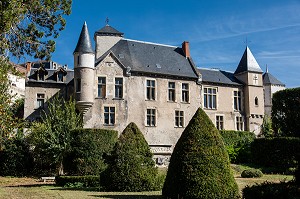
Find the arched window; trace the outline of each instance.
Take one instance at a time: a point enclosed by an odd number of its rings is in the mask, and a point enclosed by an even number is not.
[[[258,100],[257,96],[256,98],[255,96],[255,106],[258,106],[259,105]]]

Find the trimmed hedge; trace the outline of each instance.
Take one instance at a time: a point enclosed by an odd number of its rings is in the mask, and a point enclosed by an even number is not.
[[[300,138],[286,137],[282,137],[280,138],[267,138],[255,139],[251,146],[251,151],[253,163],[261,166],[270,167],[276,168],[277,172],[287,172],[291,168],[297,168],[297,162],[296,158],[300,152]]]
[[[223,130],[220,131],[220,132],[229,156],[231,164],[232,163],[247,163],[251,162],[251,155],[250,150],[251,144],[254,140],[256,135],[252,132],[244,131]]]
[[[300,191],[296,185],[292,182],[286,182],[276,183],[268,182],[264,182],[264,183],[251,186],[252,187],[246,186],[243,190],[243,199],[300,199]]]
[[[105,189],[109,191],[130,191],[134,192],[139,191],[155,191],[160,190],[162,186],[162,182],[163,178],[158,175],[158,170],[155,166],[154,160],[152,159],[153,155],[150,150],[150,148],[142,133],[134,123],[130,123],[124,130],[120,136],[115,146],[111,156],[109,160],[109,165],[107,169],[101,174],[101,186],[104,186]]]
[[[92,175],[88,176],[56,176],[55,180],[56,184],[57,185],[63,187],[67,185],[67,184],[71,184],[82,183],[82,186],[85,187],[95,187],[99,188],[100,186],[100,178],[99,176],[95,176]]]
[[[65,162],[64,161],[65,169],[69,175],[100,175],[101,172],[106,169],[107,165],[105,162],[105,157],[110,154],[118,138],[118,132],[113,130],[97,129],[76,129],[71,132],[72,141],[71,142],[71,151],[68,155]]]
[[[260,170],[256,169],[248,169],[244,170],[241,174],[241,177],[244,178],[259,178],[263,176],[263,174]]]
[[[215,198],[222,199],[230,199],[239,198],[239,191],[230,167],[229,158],[220,134],[205,112],[200,108],[199,108],[185,129],[177,143],[172,154],[166,178],[162,192],[163,198],[174,199],[182,198],[203,199],[211,199]]]

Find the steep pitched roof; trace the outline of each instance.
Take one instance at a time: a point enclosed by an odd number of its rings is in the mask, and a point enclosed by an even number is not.
[[[265,85],[269,84],[274,85],[278,85],[285,86],[285,84],[284,84],[276,78],[271,74],[269,72],[265,72],[267,73],[263,74],[263,84]]]
[[[103,60],[104,57],[109,53],[113,53],[118,59],[121,64],[127,68],[130,67],[130,71],[135,72],[147,73],[172,76],[194,78],[198,78],[195,67],[190,59],[185,58],[182,48],[178,47],[158,44],[138,41],[125,39],[123,39],[118,42],[105,54],[96,61],[96,65]]]
[[[94,53],[93,48],[92,50],[92,45],[89,34],[86,22],[85,22],[82,28],[78,42],[74,51],[75,54],[75,52],[86,53]]]
[[[215,69],[211,69],[199,68],[197,69],[202,75],[202,82],[207,83],[223,84],[239,86],[244,85],[236,78],[235,78],[234,74],[231,72]]]
[[[257,72],[261,73],[263,72],[260,67],[253,55],[248,46],[247,46],[242,57],[236,70],[234,73],[234,74],[238,74],[244,72]]]
[[[120,32],[114,28],[107,24],[107,25],[95,32],[96,35],[113,35],[122,37],[125,34],[121,32]]]

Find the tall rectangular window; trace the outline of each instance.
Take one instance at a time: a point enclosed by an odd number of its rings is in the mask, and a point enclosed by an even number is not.
[[[209,109],[216,109],[217,107],[217,89],[215,88],[204,88],[204,108]]]
[[[169,82],[168,85],[168,100],[174,102],[175,102],[175,82]]]
[[[105,106],[104,109],[104,125],[114,125],[115,123],[115,107],[113,107]]]
[[[241,109],[241,92],[239,91],[234,91],[234,110],[236,111],[240,111]]]
[[[147,116],[146,114],[147,119],[146,124],[148,126],[155,126],[156,124],[156,109],[147,109],[147,114],[146,112]]]
[[[45,96],[45,94],[37,94],[37,100],[36,107],[39,108],[44,108]]]
[[[64,76],[62,72],[58,72],[57,75],[57,81],[59,82],[63,82],[64,81],[63,76]]]
[[[123,78],[115,78],[115,98],[120,99],[124,98],[123,97]]]
[[[147,80],[146,83],[146,92],[147,92],[146,96],[147,100],[155,100],[155,80]]]
[[[242,131],[244,130],[244,127],[243,118],[239,116],[237,116],[236,119],[236,127],[237,129],[235,130]]]
[[[182,102],[189,102],[189,84],[187,83],[183,83],[182,86]]]
[[[105,98],[106,96],[106,77],[98,77],[98,97],[101,98]]]
[[[177,111],[176,109],[175,114],[175,127],[184,127],[184,112],[182,111]]]
[[[224,130],[224,120],[223,116],[218,116],[217,114],[216,119],[216,128],[219,130]]]
[[[38,74],[38,80],[40,81],[44,81],[45,75],[43,71],[39,71]]]
[[[76,79],[76,83],[75,88],[76,86],[75,90],[76,88],[76,92],[81,92],[81,79]]]

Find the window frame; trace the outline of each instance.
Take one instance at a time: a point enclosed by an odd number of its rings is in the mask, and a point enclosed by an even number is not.
[[[61,72],[57,72],[57,82],[64,82],[64,74]],[[61,80],[60,78],[61,76]]]
[[[182,83],[181,88],[181,101],[184,103],[189,103],[190,98],[189,95],[189,83]],[[188,87],[184,88],[184,86],[185,85]]]
[[[174,124],[176,128],[184,128],[184,111],[179,110],[175,110],[175,124]]]
[[[97,80],[98,82],[97,94],[97,98],[102,98],[102,99],[106,98],[106,85],[107,87],[106,82],[106,77],[104,76],[98,76]],[[101,80],[101,83],[99,83],[100,78],[101,79],[104,79],[104,84]],[[101,90],[100,88],[101,86]]]
[[[81,80],[79,77],[77,80],[76,78],[76,82],[75,89],[76,93],[80,93],[81,91]]]
[[[116,99],[123,99],[123,89],[124,81],[123,77],[115,77],[115,85],[114,90],[115,88],[114,92],[115,90],[114,94],[115,92],[114,97]],[[121,80],[121,84],[117,84],[117,80]]]
[[[235,117],[236,125],[236,130],[239,131],[243,131],[244,129],[244,120],[242,116],[237,116]]]
[[[44,108],[45,104],[45,94],[43,93],[37,93],[36,98],[36,109]]]
[[[234,95],[234,111],[241,111],[242,109],[242,92],[237,90],[233,91]]]
[[[219,130],[224,130],[225,129],[224,126],[224,115],[216,115],[216,119],[215,117],[216,121],[216,128]]]
[[[168,82],[168,101],[171,102],[176,102],[176,83],[174,82]],[[171,86],[169,85],[173,85],[173,87]]]
[[[146,79],[146,100],[152,101],[156,100],[156,80],[150,79]],[[153,82],[154,84],[154,85],[152,84]],[[149,86],[148,84],[149,81]]]
[[[106,126],[114,126],[116,123],[116,107],[114,106],[110,106],[108,105],[103,107],[103,125]],[[107,122],[105,121],[108,120]],[[106,111],[107,110],[109,111]]]
[[[215,110],[217,110],[217,101],[218,103],[217,98],[218,88],[216,87],[204,87],[203,92],[203,105],[204,109]],[[215,92],[215,93],[213,92],[214,90]],[[211,90],[210,92],[208,91]]]
[[[147,108],[146,111],[146,122],[145,124],[147,124],[144,126],[149,127],[156,127],[157,117],[156,109],[154,108]]]

